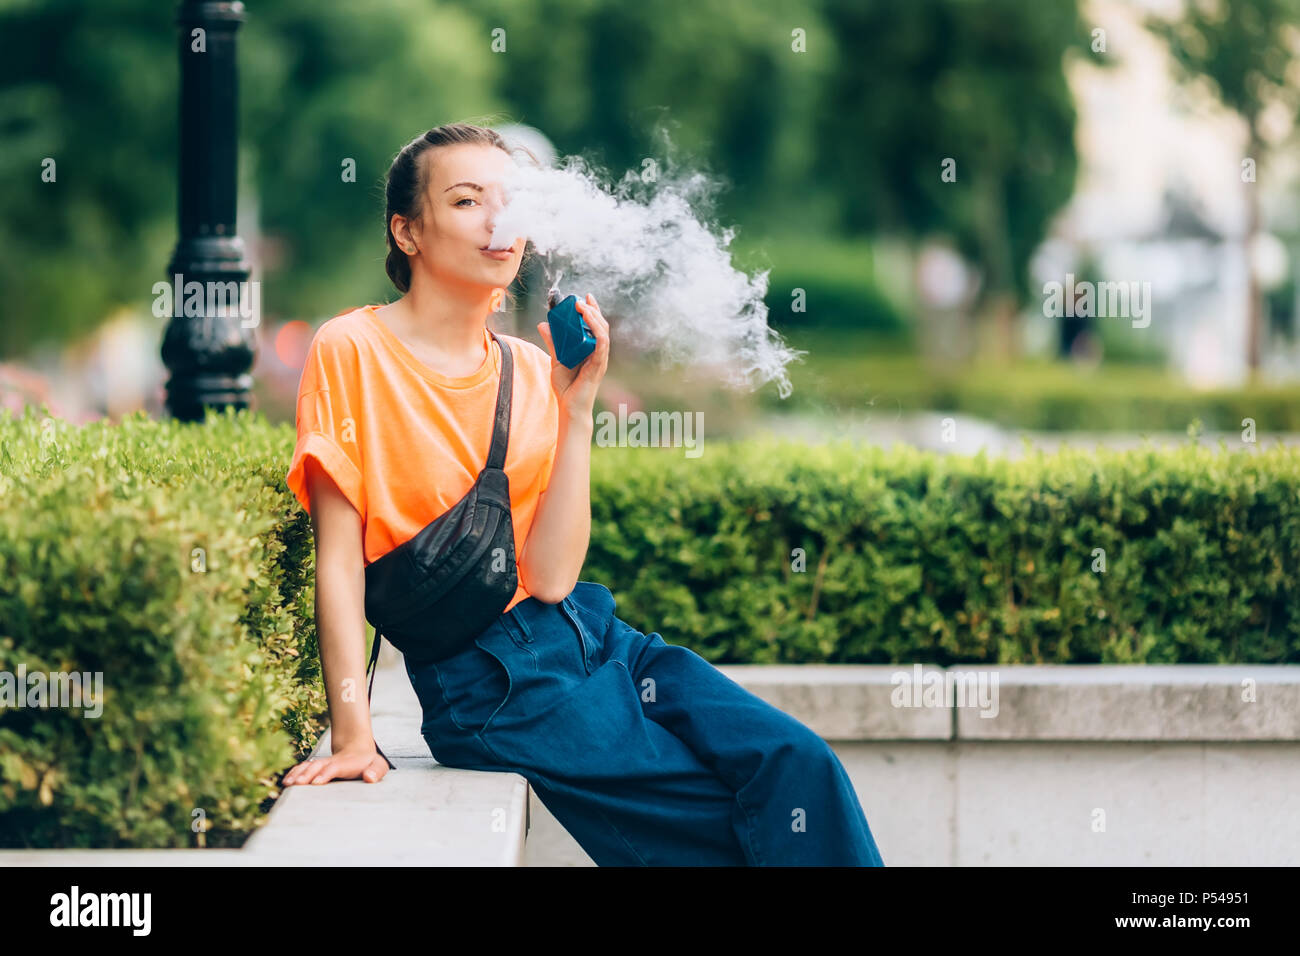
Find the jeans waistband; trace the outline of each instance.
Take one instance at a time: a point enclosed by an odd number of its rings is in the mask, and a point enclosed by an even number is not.
[[[611,592],[603,585],[593,582],[579,581],[568,595],[558,604],[547,604],[530,595],[499,617],[502,627],[518,639],[528,642],[534,640],[533,624],[554,615],[565,617],[581,628],[584,624],[598,636],[613,615],[615,602]]]

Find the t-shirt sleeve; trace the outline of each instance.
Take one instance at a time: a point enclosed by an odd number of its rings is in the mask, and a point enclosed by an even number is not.
[[[300,381],[296,410],[297,440],[286,483],[306,511],[311,512],[306,483],[306,461],[314,458],[334,482],[364,520],[366,515],[362,461],[357,435],[360,416],[357,362],[355,348],[343,338],[329,333],[323,325],[313,338]]]

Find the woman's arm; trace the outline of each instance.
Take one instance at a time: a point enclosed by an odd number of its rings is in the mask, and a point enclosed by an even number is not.
[[[558,603],[571,592],[579,577],[589,544],[590,526],[590,449],[593,427],[590,411],[585,417],[567,414],[561,409],[555,458],[547,491],[542,495],[519,562],[522,583],[530,595],[547,604]]]
[[[316,551],[315,605],[318,642],[330,717],[332,757],[306,760],[290,770],[282,782],[286,785],[316,783],[360,777],[368,782],[377,782],[388,772],[387,762],[377,753],[372,732],[365,678],[364,576],[363,524],[359,513],[313,458],[306,461],[306,480]]]
[[[555,605],[568,595],[578,581],[590,541],[590,454],[595,396],[608,364],[609,328],[594,298],[590,296],[577,306],[597,339],[596,349],[578,368],[570,370],[557,361],[547,322],[537,326],[552,353],[552,385],[560,405],[556,452],[547,491],[543,494],[519,560],[519,571],[524,588],[541,602]]]

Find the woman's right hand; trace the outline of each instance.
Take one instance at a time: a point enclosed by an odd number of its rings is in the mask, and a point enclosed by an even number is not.
[[[541,322],[537,327],[551,353],[551,383],[562,414],[567,413],[583,421],[591,422],[596,394],[607,369],[610,350],[610,333],[609,326],[593,296],[588,294],[585,302],[577,302],[576,307],[597,341],[594,351],[575,368],[571,370],[558,361],[548,321]]]
[[[333,780],[361,779],[370,783],[377,783],[385,776],[389,769],[387,761],[380,755],[372,743],[368,746],[345,748],[327,758],[312,758],[298,764],[289,771],[282,780],[282,786],[305,784],[323,784]]]

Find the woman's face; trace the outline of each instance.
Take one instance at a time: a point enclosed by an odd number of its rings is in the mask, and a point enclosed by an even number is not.
[[[510,155],[498,147],[472,144],[437,147],[425,156],[429,177],[423,217],[410,225],[421,255],[412,262],[413,270],[424,270],[443,281],[494,288],[508,286],[518,274],[526,239],[517,236],[507,249],[488,253],[496,215],[504,203],[502,182],[513,161]]]

